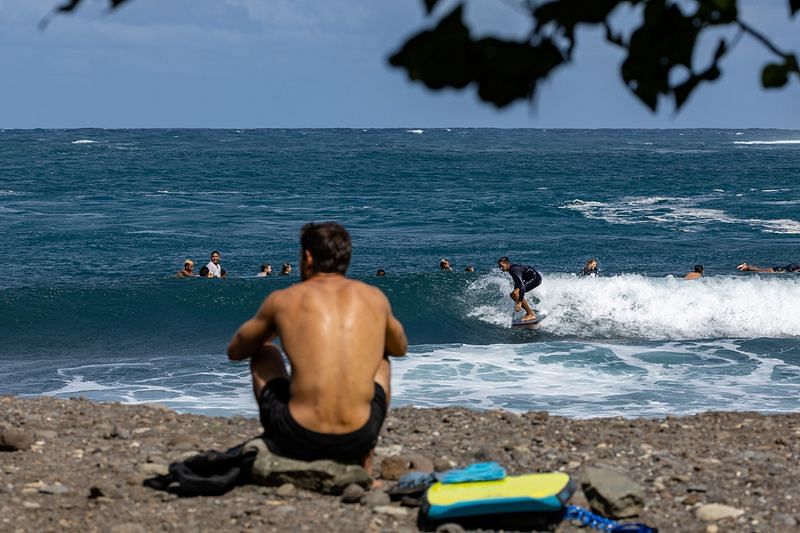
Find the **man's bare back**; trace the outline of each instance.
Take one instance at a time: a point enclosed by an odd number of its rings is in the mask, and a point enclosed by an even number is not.
[[[292,442],[303,439],[303,430],[334,436],[344,435],[363,430],[365,425],[380,425],[376,420],[376,399],[380,393],[384,414],[390,391],[390,368],[386,355],[405,355],[407,341],[401,324],[393,315],[387,298],[380,290],[364,283],[348,279],[339,271],[319,271],[320,263],[304,248],[301,260],[302,283],[270,294],[253,318],[244,323],[233,337],[228,349],[229,358],[236,360],[251,358],[254,391],[262,410],[262,422],[269,434],[270,415],[264,415],[263,401],[267,400],[272,410],[275,402],[267,385],[282,379],[290,379],[288,405],[289,421],[285,421],[285,404],[275,427],[284,424],[293,428]],[[278,336],[293,369],[290,378],[280,358],[280,350],[270,342]],[[341,226],[333,225],[347,236],[347,259],[349,263],[349,236]]]
[[[265,305],[271,307],[266,312],[275,317],[274,328],[292,365],[291,395],[290,410],[298,422],[306,428],[323,433],[345,433],[359,428],[367,419],[376,380],[387,392],[390,386],[377,376],[386,348],[388,322],[392,319],[387,298],[377,288],[333,274],[318,274],[307,281],[271,295]]]

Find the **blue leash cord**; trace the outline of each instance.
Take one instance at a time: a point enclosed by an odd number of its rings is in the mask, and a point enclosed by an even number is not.
[[[640,523],[624,523],[620,524],[613,520],[603,517],[583,508],[573,505],[568,505],[565,510],[564,519],[576,520],[583,525],[599,531],[610,533],[656,533],[658,530]]]

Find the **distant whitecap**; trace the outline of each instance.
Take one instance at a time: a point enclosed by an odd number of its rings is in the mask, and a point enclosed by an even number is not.
[[[424,130],[420,129],[412,129],[410,130],[406,130],[407,133],[420,134],[424,133]]]
[[[71,144],[93,144],[98,142],[93,140],[87,139],[81,139],[71,142]]]
[[[800,139],[789,139],[785,140],[758,141],[733,141],[733,144],[742,145],[789,145],[800,144]]]

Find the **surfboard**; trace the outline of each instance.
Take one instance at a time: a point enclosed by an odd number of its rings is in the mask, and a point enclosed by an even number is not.
[[[439,482],[432,485],[426,493],[423,505],[423,511],[427,518],[433,520],[442,520],[479,515],[496,515],[504,513],[547,512],[559,512],[576,489],[568,474],[559,472],[509,476],[501,480],[447,484]]]
[[[527,321],[516,320],[512,321],[512,327],[534,327],[538,325],[546,318],[547,314],[540,313],[535,320]]]

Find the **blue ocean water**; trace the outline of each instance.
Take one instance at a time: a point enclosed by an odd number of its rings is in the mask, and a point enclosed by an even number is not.
[[[393,365],[393,404],[427,406],[461,405],[478,408],[539,409],[576,417],[681,414],[713,409],[796,411],[800,408],[800,274],[742,274],[734,267],[744,261],[768,267],[800,260],[800,131],[754,130],[509,130],[476,129],[396,130],[0,130],[0,245],[5,252],[0,287],[0,394],[82,396],[99,400],[163,403],[179,410],[215,414],[255,414],[246,365],[226,361],[225,348],[232,334],[270,291],[299,281],[299,276],[256,278],[261,262],[297,264],[299,228],[307,221],[338,220],[348,227],[355,243],[351,275],[382,287],[409,334],[410,354]],[[501,254],[541,270],[544,284],[533,292],[535,307],[549,315],[537,331],[511,329],[510,278],[494,267]],[[214,248],[220,251],[228,280],[175,279],[186,257],[203,265]],[[598,257],[602,274],[598,279],[575,276],[589,257]],[[705,266],[706,278],[689,282],[680,278],[698,262]],[[453,274],[437,272],[442,256],[456,266]],[[384,279],[373,276],[378,267],[388,271]]]

